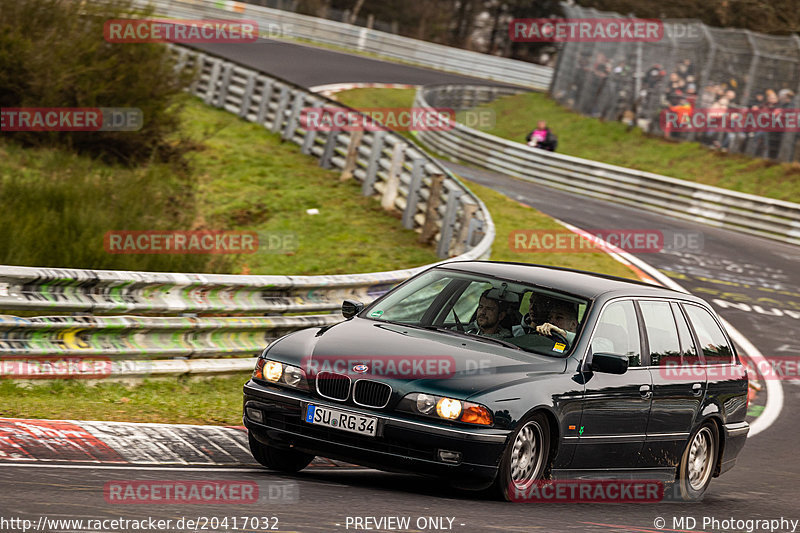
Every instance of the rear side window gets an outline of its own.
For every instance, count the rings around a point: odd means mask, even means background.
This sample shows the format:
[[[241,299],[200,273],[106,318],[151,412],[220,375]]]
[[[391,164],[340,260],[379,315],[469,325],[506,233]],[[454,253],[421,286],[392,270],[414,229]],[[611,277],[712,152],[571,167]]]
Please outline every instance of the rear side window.
[[[648,340],[650,355],[650,365],[655,366],[659,365],[663,359],[668,358],[674,362],[680,362],[680,344],[678,338],[678,332],[669,302],[659,301],[638,301],[644,321]]]
[[[609,353],[628,356],[630,368],[641,366],[641,355],[638,326],[634,305],[632,301],[618,301],[610,304],[604,309],[594,333],[591,348],[593,353]]]
[[[698,306],[692,305],[685,305],[685,309],[699,341],[700,347],[705,357],[706,364],[730,364],[732,361],[732,350],[728,343],[724,334],[714,318],[708,311]]]
[[[699,362],[699,357],[685,317],[678,304],[672,302],[672,308],[678,328],[679,337],[681,348],[681,364],[694,364]]]

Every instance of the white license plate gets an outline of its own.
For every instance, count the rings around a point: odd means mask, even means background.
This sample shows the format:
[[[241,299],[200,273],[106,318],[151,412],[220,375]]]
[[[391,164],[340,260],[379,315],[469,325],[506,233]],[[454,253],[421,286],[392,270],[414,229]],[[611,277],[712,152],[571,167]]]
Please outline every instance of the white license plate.
[[[312,424],[325,426],[341,430],[369,436],[375,436],[377,429],[377,418],[365,416],[355,413],[308,404],[305,421]]]

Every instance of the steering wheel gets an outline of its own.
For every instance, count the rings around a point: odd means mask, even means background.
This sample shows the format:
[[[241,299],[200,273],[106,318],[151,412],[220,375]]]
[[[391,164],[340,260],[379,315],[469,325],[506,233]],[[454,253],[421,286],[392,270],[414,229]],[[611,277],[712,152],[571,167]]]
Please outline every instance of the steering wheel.
[[[457,330],[461,332],[465,332],[465,329],[457,314],[456,313],[455,308],[454,306],[451,310],[456,322],[456,326]]]
[[[566,337],[557,332],[553,330],[551,330],[549,335],[545,336],[548,337],[565,344],[568,348],[570,344]]]

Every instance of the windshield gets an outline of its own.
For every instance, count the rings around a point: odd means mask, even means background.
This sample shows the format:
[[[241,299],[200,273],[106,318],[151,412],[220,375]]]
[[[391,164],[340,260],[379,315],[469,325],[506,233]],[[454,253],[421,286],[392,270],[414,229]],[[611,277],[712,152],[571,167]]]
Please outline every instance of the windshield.
[[[433,269],[413,279],[366,309],[361,316],[366,318],[466,335],[491,342],[500,341],[534,353],[556,356],[568,354],[576,343],[588,305],[587,300],[533,285],[475,274],[449,271],[444,269]]]

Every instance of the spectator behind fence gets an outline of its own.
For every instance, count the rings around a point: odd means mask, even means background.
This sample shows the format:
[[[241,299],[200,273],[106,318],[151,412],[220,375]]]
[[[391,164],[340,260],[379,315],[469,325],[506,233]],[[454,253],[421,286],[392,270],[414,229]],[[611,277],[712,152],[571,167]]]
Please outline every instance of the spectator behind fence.
[[[547,126],[545,121],[542,120],[538,121],[536,129],[532,130],[526,137],[526,141],[529,146],[550,151],[555,151],[558,142],[557,137]]]

